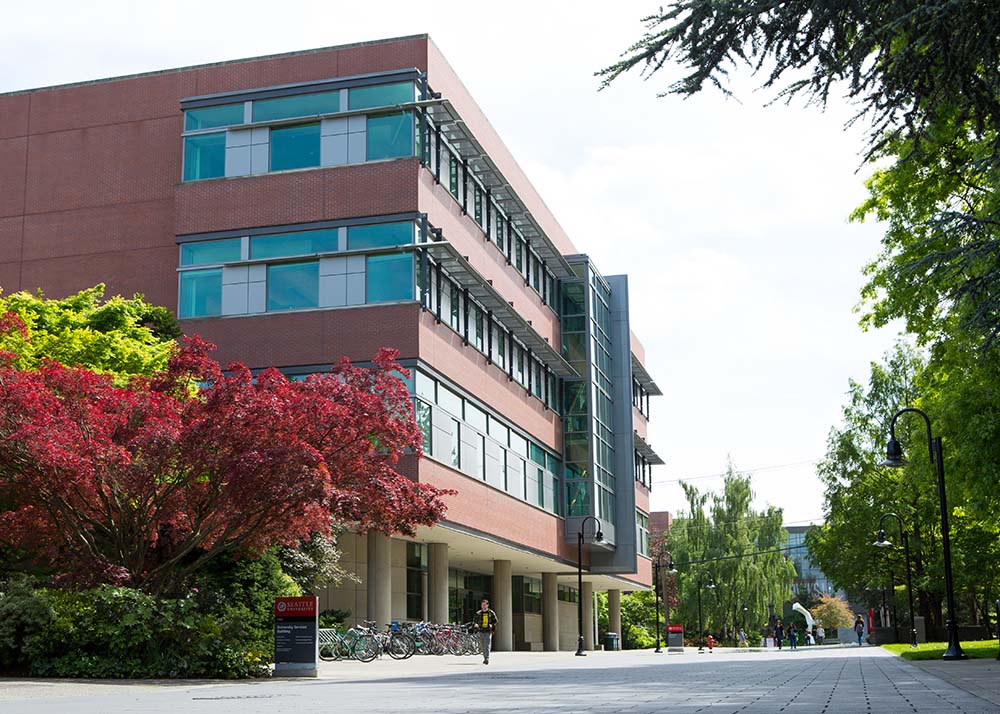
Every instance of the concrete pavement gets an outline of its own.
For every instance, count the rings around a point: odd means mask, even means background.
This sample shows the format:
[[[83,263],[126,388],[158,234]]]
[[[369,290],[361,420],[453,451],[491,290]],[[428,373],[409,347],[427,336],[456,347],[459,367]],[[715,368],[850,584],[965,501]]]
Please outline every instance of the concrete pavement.
[[[76,714],[240,712],[349,713],[356,712],[450,714],[459,712],[558,714],[573,712],[652,714],[799,712],[804,714],[903,713],[1000,712],[996,669],[977,662],[930,663],[918,667],[876,647],[852,648],[803,648],[796,652],[738,652],[718,650],[713,654],[658,655],[651,652],[591,653],[584,659],[570,653],[496,653],[488,667],[475,657],[418,657],[401,663],[386,658],[370,663],[324,663],[318,680],[262,680],[247,682],[73,682],[46,680],[0,680],[0,710],[4,714],[72,712]]]

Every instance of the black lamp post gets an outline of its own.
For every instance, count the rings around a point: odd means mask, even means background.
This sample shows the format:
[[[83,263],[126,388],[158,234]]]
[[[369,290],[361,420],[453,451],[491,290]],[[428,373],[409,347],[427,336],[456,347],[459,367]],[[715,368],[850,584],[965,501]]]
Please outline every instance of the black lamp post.
[[[903,526],[902,520],[896,513],[885,513],[880,519],[877,541],[872,545],[883,548],[892,547],[891,543],[886,539],[883,525],[885,520],[890,517],[895,518],[898,523],[904,547],[907,585],[909,616],[911,625],[910,636],[910,647],[917,647],[917,635],[914,616],[914,604],[911,575],[911,565],[908,541],[908,535]]]
[[[941,531],[948,617],[946,624],[948,632],[948,648],[943,656],[943,660],[960,660],[969,658],[964,652],[959,641],[955,600],[952,574],[948,516],[946,501],[942,442],[941,438],[932,436],[931,423],[927,414],[917,408],[903,408],[894,415],[890,423],[890,439],[887,445],[887,457],[882,466],[899,467],[905,465],[902,448],[895,436],[895,424],[900,415],[910,412],[919,414],[926,424],[930,458],[932,464],[936,469],[941,525]]]
[[[702,599],[702,591],[703,587],[713,589],[716,587],[712,576],[709,574],[707,583],[703,585],[703,575],[700,573],[698,580],[698,602],[699,624],[699,642],[698,653],[703,652],[704,644],[704,629],[703,622]]]
[[[578,647],[576,652],[576,656],[586,656],[583,629],[582,562],[582,554],[584,537],[584,533],[588,521],[594,521],[596,529],[594,536],[594,542],[601,542],[603,539],[603,534],[600,527],[600,521],[594,516],[587,516],[582,520],[578,534],[578,643]]]

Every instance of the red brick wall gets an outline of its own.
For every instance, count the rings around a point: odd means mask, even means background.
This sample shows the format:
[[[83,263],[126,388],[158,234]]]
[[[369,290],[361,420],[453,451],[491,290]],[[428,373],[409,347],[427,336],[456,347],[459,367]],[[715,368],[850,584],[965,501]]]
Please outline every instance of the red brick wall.
[[[419,160],[410,158],[322,169],[309,169],[258,176],[182,183],[176,187],[176,235],[212,231],[349,218],[418,211],[417,184]]]
[[[252,368],[324,364],[329,365],[346,356],[355,361],[370,360],[381,347],[392,347],[400,350],[400,359],[417,357],[418,307],[415,303],[365,306],[356,308],[181,321],[181,327],[187,335],[199,334],[220,347],[214,356],[223,364],[240,360]]]

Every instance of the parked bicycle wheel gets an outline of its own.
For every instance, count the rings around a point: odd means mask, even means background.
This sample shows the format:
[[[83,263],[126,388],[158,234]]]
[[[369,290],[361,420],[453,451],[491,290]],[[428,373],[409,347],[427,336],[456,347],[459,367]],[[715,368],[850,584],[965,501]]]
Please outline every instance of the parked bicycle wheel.
[[[353,646],[352,653],[352,657],[357,660],[363,662],[369,662],[375,659],[379,653],[380,645],[376,637],[370,634],[363,634],[358,637]]]
[[[398,632],[392,634],[389,640],[387,649],[390,656],[394,659],[400,660],[407,659],[414,654],[416,647],[415,641],[410,635]]]

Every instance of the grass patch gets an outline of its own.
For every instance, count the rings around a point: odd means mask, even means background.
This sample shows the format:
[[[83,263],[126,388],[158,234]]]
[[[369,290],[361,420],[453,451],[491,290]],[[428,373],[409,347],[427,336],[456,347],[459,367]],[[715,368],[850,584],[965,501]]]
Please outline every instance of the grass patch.
[[[913,648],[906,644],[890,644],[882,645],[883,648],[908,660],[933,660],[941,658],[947,649],[948,642],[933,642],[919,644],[917,648]],[[998,653],[998,644],[996,639],[962,642],[962,648],[969,658],[980,659],[996,658]]]

